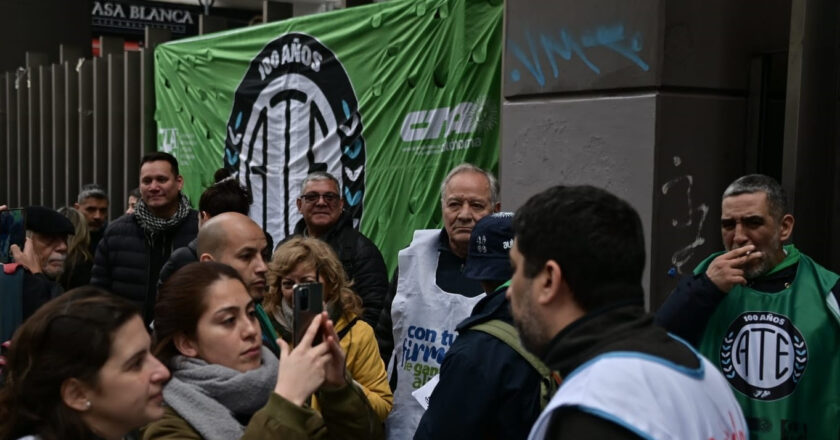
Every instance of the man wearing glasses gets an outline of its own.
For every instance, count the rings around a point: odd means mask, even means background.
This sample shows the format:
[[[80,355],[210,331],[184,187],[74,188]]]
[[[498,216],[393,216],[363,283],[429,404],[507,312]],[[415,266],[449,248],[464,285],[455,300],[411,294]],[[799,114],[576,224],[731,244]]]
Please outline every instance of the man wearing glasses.
[[[381,311],[388,287],[387,270],[381,253],[374,243],[354,228],[352,216],[343,210],[344,202],[340,194],[340,186],[338,180],[332,174],[325,172],[312,172],[302,181],[301,195],[296,202],[297,207],[303,218],[295,226],[294,235],[306,236],[320,239],[330,245],[339,257],[348,276],[353,282],[352,289],[362,298],[364,311],[361,319],[375,327]]]

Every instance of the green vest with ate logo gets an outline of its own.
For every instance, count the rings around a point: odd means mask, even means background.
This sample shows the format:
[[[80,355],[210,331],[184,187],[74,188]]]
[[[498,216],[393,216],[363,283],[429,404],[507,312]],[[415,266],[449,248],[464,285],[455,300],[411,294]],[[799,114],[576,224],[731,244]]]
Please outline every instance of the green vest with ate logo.
[[[786,289],[776,293],[764,293],[745,286],[735,286],[712,314],[699,344],[698,350],[719,367],[731,385],[745,415],[752,439],[840,439],[840,310],[830,291],[840,276],[823,268],[790,245],[785,247],[789,256],[776,269],[798,263],[795,279]],[[695,272],[704,272],[716,254],[701,263]]]

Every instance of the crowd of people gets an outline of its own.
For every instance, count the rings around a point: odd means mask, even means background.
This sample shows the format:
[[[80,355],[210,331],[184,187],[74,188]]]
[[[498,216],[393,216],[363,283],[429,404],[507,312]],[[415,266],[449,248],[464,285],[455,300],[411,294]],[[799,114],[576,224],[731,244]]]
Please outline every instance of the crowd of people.
[[[779,182],[761,174],[736,179],[722,195],[721,233],[724,251],[710,256],[682,280],[655,315],[645,312],[642,275],[647,257],[640,215],[625,201],[595,186],[554,186],[535,194],[515,212],[501,212],[498,182],[490,172],[466,163],[454,167],[441,183],[442,229],[415,231],[390,281],[381,251],[356,228],[344,208],[340,181],[327,172],[313,172],[302,181],[296,205],[302,218],[291,235],[275,243],[248,215],[253,196],[225,169],[218,171],[194,208],[181,190],[184,183],[174,156],[157,151],[141,158],[139,188],[131,193],[125,214],[108,222],[108,193],[96,183],[83,186],[72,208],[25,207],[26,240],[10,246],[11,259],[0,272],[2,329],[11,329],[0,362],[0,439],[376,439],[548,439],[571,438],[737,439],[840,438],[840,350],[840,276],[824,268],[789,243],[795,222]]]

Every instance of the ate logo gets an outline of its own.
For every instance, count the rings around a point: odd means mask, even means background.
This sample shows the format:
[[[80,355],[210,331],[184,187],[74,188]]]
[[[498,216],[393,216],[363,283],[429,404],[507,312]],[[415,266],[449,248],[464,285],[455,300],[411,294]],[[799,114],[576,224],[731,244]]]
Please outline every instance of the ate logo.
[[[345,207],[357,227],[362,216],[365,174],[365,141],[362,135],[362,121],[355,92],[349,76],[337,56],[316,38],[302,33],[287,33],[268,43],[252,61],[235,94],[233,106],[228,122],[224,156],[224,164],[238,175],[240,181],[252,191],[254,203],[251,208],[251,216],[278,241],[291,234],[300,217],[296,205],[303,179],[311,172],[328,171],[339,179]]]
[[[724,337],[720,347],[720,365],[724,375],[735,389],[755,400],[770,401],[783,398],[792,393],[803,376],[808,362],[808,350],[806,342],[800,332],[786,316],[769,312],[747,312],[742,314],[731,324]]]

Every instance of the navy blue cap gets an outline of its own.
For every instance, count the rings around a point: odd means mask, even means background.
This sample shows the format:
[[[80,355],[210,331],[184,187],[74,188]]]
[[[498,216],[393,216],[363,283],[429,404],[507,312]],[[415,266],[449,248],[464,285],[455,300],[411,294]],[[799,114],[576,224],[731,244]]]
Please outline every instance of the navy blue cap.
[[[512,226],[513,212],[501,212],[484,217],[477,222],[471,233],[467,257],[464,272],[465,277],[476,280],[499,281],[511,279],[512,271],[509,259],[509,252],[513,244],[514,234]]]
[[[41,206],[29,206],[25,208],[25,214],[26,230],[47,235],[71,235],[75,234],[75,228],[68,218],[54,210]]]

